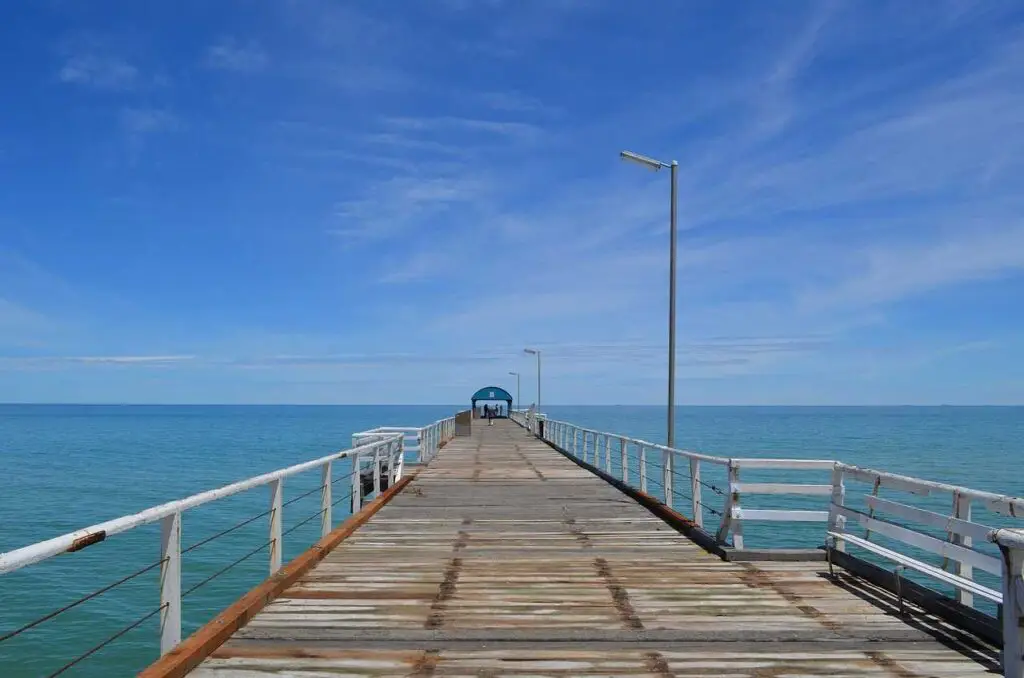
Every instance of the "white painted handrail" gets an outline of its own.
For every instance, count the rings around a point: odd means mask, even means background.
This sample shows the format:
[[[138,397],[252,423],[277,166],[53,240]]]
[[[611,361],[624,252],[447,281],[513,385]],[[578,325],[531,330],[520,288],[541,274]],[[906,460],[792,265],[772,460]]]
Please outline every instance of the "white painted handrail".
[[[162,519],[169,516],[264,485],[310,470],[320,467],[329,462],[371,452],[388,442],[384,441],[366,444],[316,459],[233,483],[228,485],[149,508],[137,513],[110,520],[24,547],[0,554],[0,574],[4,574],[66,552],[78,541],[103,532],[103,539]]]
[[[1006,678],[1024,678],[1024,539],[1024,529],[998,529],[976,521],[971,513],[973,504],[1009,518],[1024,518],[1024,498],[1010,496],[854,466],[828,459],[729,458],[670,448],[643,440],[545,418],[543,431],[521,412],[512,412],[512,419],[593,469],[613,476],[647,494],[650,483],[656,484],[665,504],[672,507],[680,480],[689,482],[693,523],[703,528],[705,509],[722,517],[714,538],[725,545],[731,536],[733,548],[742,549],[744,521],[827,522],[826,533],[834,549],[843,552],[848,544],[955,588],[958,602],[971,607],[974,594],[1003,605],[1004,669]],[[751,508],[741,504],[744,495],[784,495],[828,498],[820,510]],[[739,474],[767,470],[803,471],[822,474],[821,483],[752,482]],[[878,496],[883,489],[925,497],[948,497],[948,514]],[[871,533],[901,542],[912,549],[933,554],[944,562],[941,567],[870,541]],[[710,484],[701,477],[701,464],[724,467],[729,477],[725,488]],[[849,506],[848,485],[851,481],[869,484],[873,490],[862,496],[866,512]],[[973,579],[975,568],[1001,578],[1001,590],[992,589]],[[705,504],[702,489],[709,489],[723,497],[721,511]],[[1002,559],[979,550],[977,546],[990,542],[1000,546]],[[617,440],[618,462],[616,470],[608,443]],[[846,526],[856,524],[864,529],[864,537],[851,534]],[[660,473],[650,474],[651,460],[660,465]],[[688,476],[680,474],[682,460],[688,461]],[[632,477],[631,465],[638,473]]]
[[[454,438],[455,428],[455,416],[436,421],[424,427],[401,427],[383,426],[359,433],[353,434],[353,443],[374,438],[383,434],[400,433],[405,437],[405,452],[415,452],[417,463],[428,463],[436,454],[439,448]]]
[[[284,480],[304,472],[320,469],[320,485],[308,494],[321,490],[320,512],[307,520],[320,516],[321,536],[325,536],[333,527],[331,511],[332,462],[347,458],[352,460],[353,512],[359,509],[359,470],[362,459],[373,460],[376,492],[380,490],[380,470],[386,460],[390,475],[389,485],[399,477],[404,438],[400,433],[387,432],[347,449],[316,459],[266,473],[117,518],[0,554],[0,575],[16,571],[62,554],[71,554],[114,536],[151,523],[161,522],[160,551],[160,646],[162,655],[174,648],[181,640],[182,595],[181,587],[182,557],[181,533],[183,516],[187,511],[246,491],[265,486],[270,488],[268,519],[269,572],[273,574],[282,567],[283,539]],[[35,622],[17,632],[34,626]]]
[[[699,528],[704,526],[706,512],[718,517],[717,540],[725,545],[731,537],[734,548],[744,548],[743,521],[804,522],[825,522],[829,516],[827,510],[810,511],[804,510],[741,507],[741,495],[831,495],[832,483],[826,484],[836,463],[831,460],[779,459],[775,458],[729,458],[673,448],[645,440],[578,426],[567,422],[545,419],[544,424],[544,438],[583,461],[599,468],[602,460],[597,457],[602,441],[616,440],[619,450],[618,470],[622,481],[648,493],[654,484],[667,505],[674,508],[676,496],[689,500],[692,520]],[[814,484],[740,482],[740,469],[751,470],[767,469],[818,472],[822,474],[821,482]],[[724,468],[728,480],[720,486],[705,481],[701,471],[702,464]],[[604,449],[605,472],[610,474],[614,467],[609,450]],[[705,489],[722,498],[719,503],[709,504],[705,499]],[[526,419],[521,412],[514,412],[511,419],[527,427]],[[637,472],[635,483],[630,478],[631,459],[635,463]],[[650,467],[653,460],[657,471],[653,476]],[[630,457],[629,449],[637,452]]]

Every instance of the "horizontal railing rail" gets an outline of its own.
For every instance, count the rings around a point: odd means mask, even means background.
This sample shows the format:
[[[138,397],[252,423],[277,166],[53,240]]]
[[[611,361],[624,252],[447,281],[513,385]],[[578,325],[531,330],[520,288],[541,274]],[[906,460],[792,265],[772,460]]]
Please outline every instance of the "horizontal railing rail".
[[[1024,499],[886,472],[836,462],[832,483],[835,489],[830,502],[828,534],[833,548],[842,552],[852,546],[938,581],[954,590],[956,599],[964,605],[973,606],[975,595],[998,605],[1004,601],[998,582],[1003,573],[1003,564],[987,536],[998,527],[992,524],[993,517],[1015,518],[1024,515]],[[977,581],[976,570],[990,574],[980,576],[987,581]],[[859,486],[863,491],[852,495],[851,489]],[[989,513],[988,520],[981,519],[979,512]],[[862,534],[853,533],[854,528],[862,529]],[[886,542],[879,545],[878,536]]]
[[[405,451],[414,455],[416,463],[428,463],[436,454],[439,449],[454,437],[455,429],[455,416],[436,421],[424,427],[394,427],[384,426],[353,434],[353,444],[383,434],[402,433],[405,439]]]
[[[691,521],[720,545],[743,550],[745,522],[823,523],[822,539],[812,546],[824,549],[831,565],[831,554],[852,547],[865,551],[871,562],[889,564],[898,581],[909,570],[917,578],[953,590],[953,598],[966,607],[973,607],[976,595],[994,607],[978,610],[994,619],[1001,618],[1004,647],[1004,676],[1024,678],[1024,579],[1024,530],[1006,528],[978,518],[977,508],[1004,520],[1024,518],[1024,499],[845,464],[836,460],[722,457],[672,448],[629,436],[586,428],[526,411],[513,411],[509,418],[573,457],[674,508],[679,498],[689,503]],[[819,508],[746,506],[746,498],[755,495],[821,501]],[[750,475],[776,471],[819,474],[818,482],[768,482]],[[924,504],[880,495],[882,490],[926,500]],[[704,527],[707,512],[719,519],[713,532]],[[869,486],[869,491],[855,495],[850,490],[858,484]],[[714,471],[725,477],[711,480],[703,471]]]
[[[140,512],[101,522],[79,530],[0,554],[0,575],[8,575],[59,556],[66,557],[119,535],[153,523],[160,523],[160,558],[127,575],[12,629],[0,629],[0,657],[4,656],[3,644],[149,572],[159,571],[159,590],[154,593],[154,609],[85,652],[78,655],[48,675],[60,675],[159,614],[159,647],[162,655],[182,642],[182,602],[197,590],[263,551],[268,554],[270,576],[282,568],[284,538],[298,529],[320,519],[319,539],[333,530],[332,508],[344,502],[355,515],[362,507],[364,499],[377,495],[401,478],[405,436],[401,432],[383,431],[359,440],[352,448],[145,509]],[[269,508],[185,547],[181,542],[182,525],[190,511],[259,488],[269,488]],[[216,571],[183,591],[182,584],[183,556],[261,519],[266,521],[267,533],[242,556],[222,564]],[[320,494],[319,510],[285,529],[284,509],[313,494]],[[319,484],[296,496],[285,499],[285,480],[301,474],[320,471]],[[333,464],[343,460],[350,461],[349,471],[337,476]],[[361,484],[361,471],[371,468],[372,482],[368,487]],[[339,497],[333,491],[335,485],[347,482],[350,489]]]
[[[547,419],[541,415],[535,418],[543,424],[543,437],[584,461],[600,468],[645,493],[651,492],[672,509],[681,501],[688,504],[693,522],[704,530],[708,513],[718,521],[713,535],[720,544],[732,543],[735,549],[744,549],[744,523],[749,522],[827,522],[828,506],[823,503],[820,510],[797,509],[770,505],[751,507],[742,502],[743,495],[790,496],[822,496],[832,494],[831,475],[835,462],[831,460],[780,459],[766,458],[730,458],[669,447],[642,439],[582,427],[566,422]],[[807,483],[746,481],[747,475],[765,470],[780,471],[816,472],[821,476],[818,483]],[[721,477],[708,477],[704,472],[706,466],[716,471]],[[513,419],[527,426],[525,414],[516,413]]]

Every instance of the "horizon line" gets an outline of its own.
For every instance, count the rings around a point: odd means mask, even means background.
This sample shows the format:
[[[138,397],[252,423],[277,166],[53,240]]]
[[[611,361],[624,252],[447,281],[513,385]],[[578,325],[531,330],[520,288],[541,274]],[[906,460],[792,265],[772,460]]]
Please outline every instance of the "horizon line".
[[[21,406],[41,406],[150,407],[457,407],[464,406],[454,403],[339,403],[265,402],[225,403],[124,402],[108,401],[86,402],[0,402],[0,407]],[[944,407],[953,408],[1015,408],[1024,407],[1024,403],[977,403],[969,404],[947,403],[894,403],[850,404],[836,403],[822,404],[800,403],[753,404],[749,403],[683,404],[677,403],[675,408],[776,408],[780,407],[801,408],[936,408]],[[650,407],[665,408],[666,404],[632,403],[598,404],[574,403],[570,404],[553,404],[548,407]]]

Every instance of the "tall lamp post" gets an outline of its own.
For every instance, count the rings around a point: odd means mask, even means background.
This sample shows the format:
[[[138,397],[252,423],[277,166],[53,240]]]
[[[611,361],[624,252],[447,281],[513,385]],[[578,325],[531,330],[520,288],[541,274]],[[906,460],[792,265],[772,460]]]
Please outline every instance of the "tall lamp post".
[[[536,355],[537,363],[537,401],[536,405],[537,409],[537,413],[541,413],[541,352],[539,349],[525,348],[524,351],[527,354]]]
[[[670,262],[669,285],[669,320],[668,381],[667,447],[674,447],[675,372],[676,257],[677,241],[677,179],[678,163],[674,160],[668,163],[628,151],[621,151],[620,155],[621,159],[631,161],[657,172],[665,167],[670,169],[671,188],[670,193]]]
[[[517,380],[516,408],[521,407],[520,395],[521,391],[520,386],[520,372],[510,371],[509,375],[515,376]]]

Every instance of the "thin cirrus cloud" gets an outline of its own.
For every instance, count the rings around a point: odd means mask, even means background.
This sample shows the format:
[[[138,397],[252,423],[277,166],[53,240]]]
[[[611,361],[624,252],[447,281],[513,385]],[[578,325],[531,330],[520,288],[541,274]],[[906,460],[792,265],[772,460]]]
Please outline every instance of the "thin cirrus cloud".
[[[189,355],[95,355],[91,356],[37,356],[3,357],[0,360],[8,369],[56,368],[74,366],[165,366],[190,362],[194,361],[197,357]]]
[[[227,71],[243,73],[253,73],[261,71],[269,65],[269,56],[256,40],[242,41],[232,37],[225,37],[208,48],[203,63],[210,68]]]
[[[65,83],[98,89],[117,90],[130,89],[138,84],[140,74],[137,68],[122,58],[84,53],[70,56],[59,70],[59,79]]]

